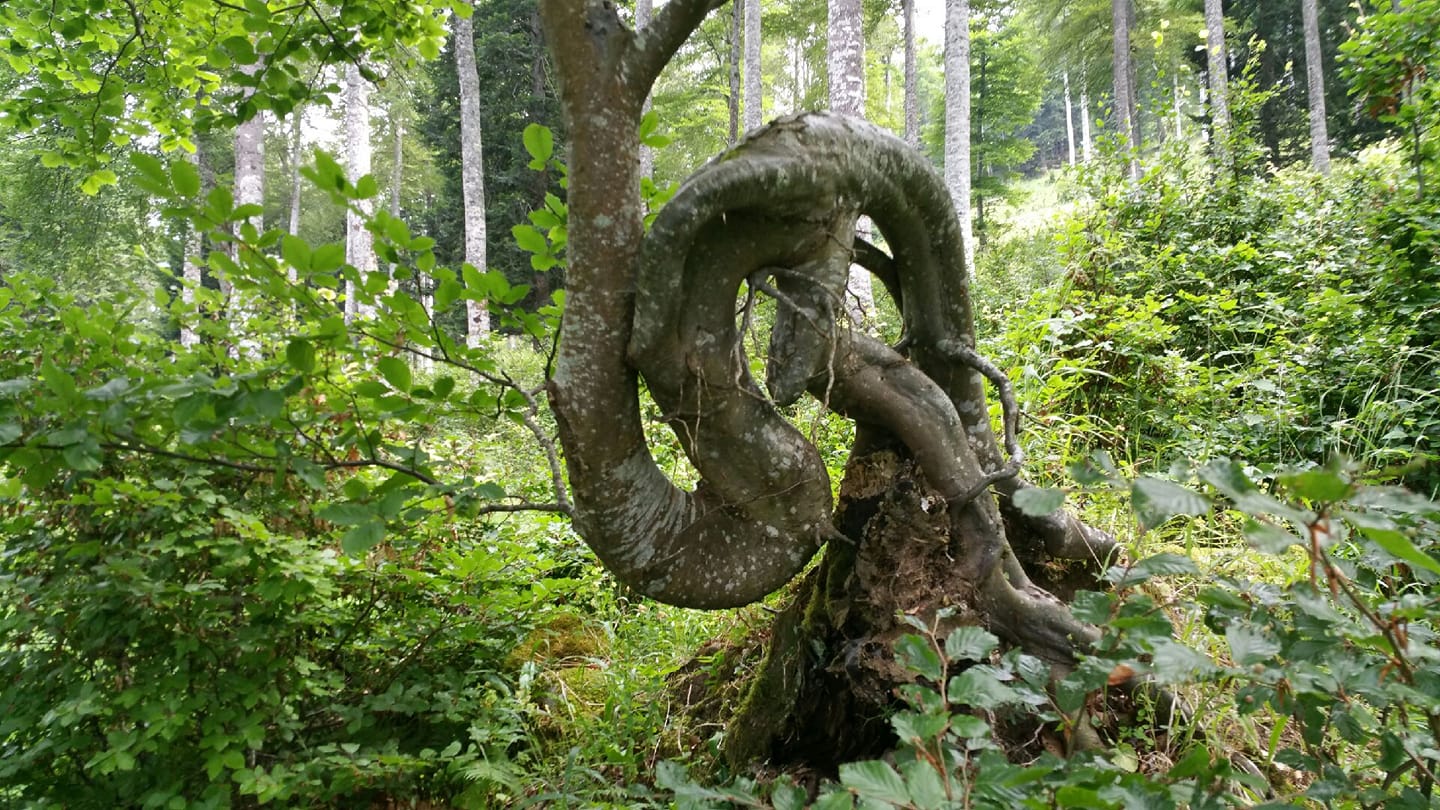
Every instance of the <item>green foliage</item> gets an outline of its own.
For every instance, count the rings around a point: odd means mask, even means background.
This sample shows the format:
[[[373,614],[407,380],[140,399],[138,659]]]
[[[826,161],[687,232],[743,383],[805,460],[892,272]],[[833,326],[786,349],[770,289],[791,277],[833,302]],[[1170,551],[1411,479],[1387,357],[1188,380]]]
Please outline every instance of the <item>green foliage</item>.
[[[1282,476],[1278,499],[1263,494],[1238,465],[1221,461],[1197,471],[1213,495],[1152,479],[1127,480],[1104,472],[1091,476],[1096,483],[1146,494],[1155,520],[1231,509],[1253,525],[1288,538],[1283,544],[1259,543],[1277,554],[1293,543],[1305,549],[1309,571],[1281,586],[1224,576],[1193,582],[1193,597],[1158,598],[1157,580],[1197,580],[1200,570],[1189,557],[1166,552],[1112,568],[1107,577],[1115,591],[1079,594],[1074,613],[1103,630],[1089,655],[1059,681],[1050,681],[1050,666],[1014,650],[1002,652],[997,637],[973,625],[943,630],[951,616],[902,617],[916,632],[898,638],[894,654],[915,680],[901,690],[904,706],[891,717],[898,748],[882,760],[842,764],[835,783],[822,787],[813,807],[980,808],[1263,807],[1430,807],[1440,760],[1440,710],[1435,627],[1440,611],[1434,585],[1440,582],[1440,505],[1396,488],[1363,486],[1343,470],[1317,469]],[[673,763],[659,771],[659,783],[674,794],[679,807],[800,807],[804,795],[783,778],[766,787],[744,779],[722,789],[700,786]],[[1119,736],[1106,719],[1107,709],[1130,703],[1168,739]],[[1054,741],[1042,751],[1003,749],[997,739],[1017,736]],[[1176,621],[1193,618],[1203,628],[1187,643],[1176,638]],[[1190,710],[1170,711],[1181,690],[1209,701]],[[1169,766],[1145,765],[1135,754],[1137,745],[1161,752]],[[1225,743],[1231,721],[1252,732],[1246,744]]]
[[[1161,468],[1178,458],[1242,457],[1256,464],[1319,463],[1337,452],[1427,490],[1435,485],[1434,474],[1404,466],[1434,458],[1440,447],[1433,340],[1437,299],[1428,210],[1393,192],[1404,177],[1388,153],[1376,150],[1326,179],[1299,170],[1212,186],[1200,166],[1179,155],[1157,162],[1132,189],[1108,174],[1057,237],[1069,279],[1018,308],[1005,310],[1006,331],[995,347],[1009,367],[1021,369],[1018,388],[1036,424],[1079,430],[1068,450],[1064,431],[1046,431],[1042,440],[1070,461],[1099,446],[1127,460]]]

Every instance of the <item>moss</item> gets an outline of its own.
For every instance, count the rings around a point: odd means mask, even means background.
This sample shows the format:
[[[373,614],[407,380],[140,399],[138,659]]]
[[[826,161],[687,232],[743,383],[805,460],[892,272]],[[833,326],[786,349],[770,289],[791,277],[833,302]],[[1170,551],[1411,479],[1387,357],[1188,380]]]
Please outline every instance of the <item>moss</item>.
[[[507,663],[516,670],[527,663],[539,664],[597,657],[608,653],[609,642],[603,631],[587,622],[585,618],[573,613],[561,613],[546,623],[532,630],[507,658]]]

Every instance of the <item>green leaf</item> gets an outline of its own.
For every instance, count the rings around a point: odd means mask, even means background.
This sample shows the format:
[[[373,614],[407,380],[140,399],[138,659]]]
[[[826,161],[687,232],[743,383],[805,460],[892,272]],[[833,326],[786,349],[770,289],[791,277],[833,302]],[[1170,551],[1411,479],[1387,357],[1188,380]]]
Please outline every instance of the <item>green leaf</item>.
[[[1183,555],[1165,552],[1143,559],[1128,567],[1116,566],[1107,573],[1106,578],[1111,580],[1117,587],[1131,587],[1156,576],[1187,575],[1198,575],[1199,571],[1193,560]]]
[[[909,670],[921,676],[937,682],[944,676],[945,667],[938,653],[927,639],[915,634],[906,634],[895,643],[895,651],[901,663]]]
[[[316,355],[314,347],[309,340],[296,338],[291,340],[286,346],[286,359],[290,366],[302,374],[310,374],[314,372],[316,365]]]
[[[1019,692],[998,680],[987,667],[976,666],[951,679],[948,685],[949,699],[955,704],[972,706],[983,709],[990,709],[1014,702],[1019,698]]]
[[[412,373],[408,364],[404,359],[392,356],[380,358],[377,362],[377,366],[384,379],[397,391],[404,393],[409,393],[413,385]]]
[[[961,626],[952,631],[945,641],[945,654],[950,661],[970,660],[978,662],[987,660],[990,654],[998,647],[999,639],[993,634],[983,628],[976,626]]]
[[[1305,541],[1297,535],[1271,523],[1248,519],[1242,529],[1242,534],[1253,547],[1262,552],[1276,555],[1284,553],[1292,545],[1304,545]]]
[[[1315,502],[1333,502],[1342,500],[1348,497],[1353,489],[1351,483],[1335,472],[1323,469],[1312,469],[1300,473],[1279,476],[1279,480],[1293,495]]]
[[[170,168],[170,174],[173,186],[179,195],[187,197],[192,197],[199,194],[201,187],[201,178],[198,169],[193,163],[183,160],[173,162]]]
[[[1031,516],[1045,516],[1051,514],[1060,509],[1066,499],[1066,494],[1063,490],[1033,487],[1025,487],[1016,491],[1012,497],[1013,503],[1023,514]]]
[[[519,224],[512,227],[511,231],[517,245],[524,251],[538,255],[548,255],[550,251],[549,245],[544,236],[531,225]]]
[[[118,178],[112,170],[102,170],[93,171],[81,184],[81,189],[85,194],[93,196],[106,186],[118,183]]]
[[[310,268],[313,272],[322,273],[334,272],[343,266],[345,261],[345,247],[343,243],[329,243],[313,250],[310,261]]]
[[[1401,530],[1392,526],[1385,526],[1383,522],[1361,515],[1348,513],[1343,516],[1359,529],[1360,533],[1394,557],[1409,564],[1435,573],[1440,574],[1440,560],[1423,551]]]
[[[341,540],[342,550],[351,555],[357,555],[365,552],[372,548],[383,540],[385,533],[385,525],[377,519],[356,526],[345,533]]]
[[[1231,650],[1231,658],[1237,665],[1246,666],[1265,662],[1281,650],[1279,643],[1269,638],[1259,631],[1253,630],[1238,623],[1232,623],[1226,629],[1226,638]]]
[[[281,239],[281,254],[283,259],[298,271],[307,271],[311,270],[312,252],[308,242],[300,237],[287,234]]]
[[[373,198],[379,194],[379,189],[378,182],[373,175],[367,174],[359,180],[356,186],[356,197],[363,199]]]
[[[449,396],[455,388],[456,384],[454,378],[447,376],[442,376],[435,379],[433,383],[433,388],[434,394],[437,399],[443,399]]]
[[[792,779],[787,775],[782,775],[776,778],[772,786],[771,802],[775,810],[803,810],[807,796],[806,791],[802,788],[794,784]]]
[[[1154,527],[1177,515],[1203,515],[1209,510],[1209,503],[1207,499],[1189,489],[1169,481],[1148,477],[1140,477],[1132,483],[1132,499],[1137,515],[1145,526]]]
[[[375,520],[375,510],[371,506],[357,503],[337,503],[326,506],[316,514],[320,519],[343,526],[356,526]]]
[[[22,436],[24,431],[20,424],[13,422],[0,422],[0,445],[7,445],[13,442]]]
[[[523,132],[522,137],[525,148],[532,158],[529,167],[536,170],[544,170],[547,162],[553,155],[554,147],[553,134],[549,128],[539,124],[530,123]]]
[[[875,760],[841,764],[839,768],[839,776],[841,784],[855,792],[861,798],[888,802],[898,805],[904,805],[909,803],[910,796],[903,779],[890,765],[882,761]]]
[[[929,761],[916,759],[902,764],[901,768],[910,798],[910,803],[919,810],[938,810],[948,806],[949,798],[946,792],[945,784],[939,771]]]
[[[72,402],[77,399],[77,388],[74,379],[68,372],[54,364],[49,358],[42,363],[40,374],[50,391],[65,401]]]

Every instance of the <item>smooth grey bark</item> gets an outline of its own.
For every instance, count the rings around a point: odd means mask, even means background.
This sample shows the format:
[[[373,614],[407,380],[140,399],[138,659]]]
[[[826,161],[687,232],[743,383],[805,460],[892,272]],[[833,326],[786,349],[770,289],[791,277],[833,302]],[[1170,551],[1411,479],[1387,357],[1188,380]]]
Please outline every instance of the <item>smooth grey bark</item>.
[[[1322,174],[1329,174],[1330,162],[1325,103],[1324,79],[1317,4],[1316,0],[1301,0],[1305,45],[1312,161],[1313,168]]]
[[[1225,43],[1224,22],[1221,0],[1204,0],[1204,13],[1206,24],[1208,84],[1209,92],[1208,98],[1211,116],[1213,148],[1222,165],[1229,165],[1229,151],[1230,115],[1228,101],[1228,51]]]
[[[1082,148],[1082,160],[1088,163],[1092,158],[1093,146],[1088,91],[1083,82],[1080,93],[1081,128],[1082,132],[1081,140]]]
[[[257,111],[253,116],[236,127],[234,139],[234,201],[237,206],[256,205],[264,207],[264,155],[265,121],[263,112]],[[249,294],[234,288],[233,280],[222,274],[219,280],[222,293],[226,296],[232,325],[237,326],[247,320],[252,312],[254,303]],[[236,353],[252,355],[259,349],[254,337],[241,331],[235,347]],[[257,232],[263,231],[263,215],[257,214],[235,225],[237,237],[244,225],[252,225]],[[242,72],[249,76],[259,74],[263,64],[258,62],[242,67]],[[232,251],[239,251],[239,245],[231,245]]]
[[[914,0],[902,0],[904,52],[904,141],[913,148],[918,148],[920,136],[919,129],[919,109]]]
[[[487,268],[486,246],[487,234],[481,123],[479,103],[479,82],[475,59],[472,19],[456,14],[453,29],[459,88],[463,210],[465,255],[464,261],[483,273]],[[490,329],[488,308],[484,301],[466,300],[467,345],[474,348]]]
[[[203,246],[203,233],[194,223],[190,223],[185,245],[185,254],[182,267],[182,275],[183,283],[181,291],[182,299],[188,307],[193,306],[196,300],[195,292],[202,285],[201,254]],[[180,340],[182,345],[188,347],[198,345],[200,336],[189,323],[181,325]],[[200,169],[201,163],[200,147],[197,142],[195,152],[185,152],[183,159]]]
[[[865,118],[866,96],[862,5],[860,0],[828,0],[827,57],[827,80],[831,111],[859,118]],[[856,265],[850,273],[848,288],[844,294],[846,309],[852,319],[858,322],[863,321],[874,308],[870,275]]]
[[[744,56],[743,60],[744,78],[744,98],[743,105],[744,127],[747,132],[759,127],[763,121],[762,40],[761,0],[744,0]]]
[[[344,130],[346,141],[346,164],[347,174],[352,184],[371,173],[372,159],[370,108],[370,84],[356,64],[350,63],[346,70]],[[357,200],[346,215],[346,260],[357,272],[362,280],[377,270],[372,236],[365,223],[374,213],[374,200]],[[352,279],[347,279],[346,288],[345,315],[347,322],[374,315],[374,306],[361,302],[359,285]]]
[[[731,23],[729,31],[728,66],[729,90],[727,98],[728,124],[728,136],[727,143],[732,146],[737,143],[741,132],[741,71],[744,12],[745,7],[758,0],[733,0],[731,10]]]
[[[1138,150],[1140,145],[1136,135],[1136,123],[1134,117],[1135,102],[1131,62],[1130,15],[1128,0],[1112,0],[1113,87],[1114,121],[1116,132],[1129,140],[1129,173],[1132,180],[1139,178]]]
[[[966,272],[974,266],[974,240],[971,216],[971,194],[972,180],[970,147],[971,139],[971,81],[969,21],[969,0],[946,0],[944,64],[945,84],[944,176],[960,221]]]
[[[635,8],[636,22],[636,31],[643,31],[649,24],[653,16],[653,0],[636,0]],[[650,147],[642,144],[640,148],[640,174],[642,178],[654,176],[654,153]],[[642,110],[646,113],[650,112],[652,105],[652,98],[648,93]]]
[[[1076,165],[1076,150],[1074,116],[1071,91],[1068,70],[1062,73],[1066,126],[1068,162],[1070,166]]]
[[[302,185],[300,167],[303,160],[303,108],[298,108],[292,112],[290,151],[290,200],[287,232],[292,235],[299,235],[301,213]]]

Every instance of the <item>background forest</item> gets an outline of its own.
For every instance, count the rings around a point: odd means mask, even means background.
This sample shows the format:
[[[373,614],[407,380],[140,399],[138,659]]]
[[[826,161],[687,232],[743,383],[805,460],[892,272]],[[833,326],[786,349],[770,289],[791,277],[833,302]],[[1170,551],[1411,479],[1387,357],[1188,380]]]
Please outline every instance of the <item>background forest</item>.
[[[1020,508],[1041,515],[1067,504],[1120,540],[1125,552],[1079,585],[1073,611],[1103,635],[1072,673],[1056,673],[977,627],[950,632],[915,616],[893,655],[910,682],[895,694],[892,750],[825,770],[737,763],[724,745],[787,592],[745,608],[706,612],[661,605],[616,582],[578,537],[547,386],[566,300],[569,137],[535,0],[390,8],[388,3],[9,2],[0,17],[0,633],[0,805],[31,808],[190,807],[1440,807],[1440,505],[1440,104],[1429,69],[1440,66],[1440,1],[947,0],[944,8],[902,0],[738,0],[711,13],[660,76],[639,131],[649,220],[689,174],[772,118],[824,107],[864,117],[920,149],[943,175],[965,227],[980,351],[1010,378],[1020,403],[1027,476],[1046,487]],[[840,482],[855,427],[807,399],[785,409]],[[897,305],[880,286],[856,294],[852,319],[899,341]],[[676,481],[698,477],[649,399],[653,453]],[[1151,697],[1115,698],[1118,673],[1158,685]],[[641,0],[621,14],[642,24],[657,11]]]

